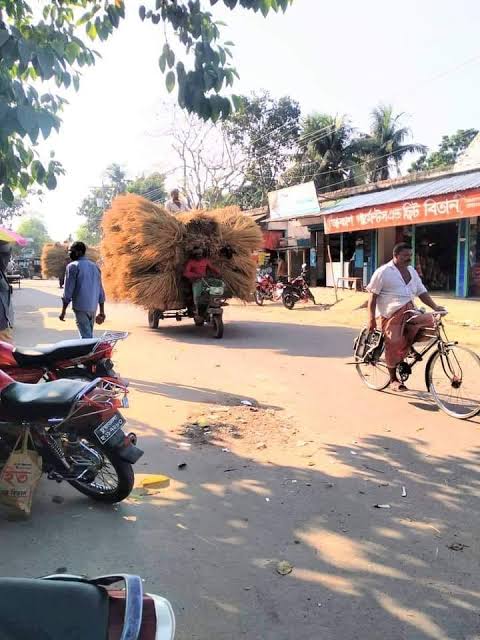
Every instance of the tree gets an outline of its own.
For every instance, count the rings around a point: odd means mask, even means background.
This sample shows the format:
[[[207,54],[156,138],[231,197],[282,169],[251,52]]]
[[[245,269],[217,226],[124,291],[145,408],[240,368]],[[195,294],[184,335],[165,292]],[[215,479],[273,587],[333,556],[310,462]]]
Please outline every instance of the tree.
[[[0,200],[0,224],[10,223],[13,217],[19,216],[23,213],[24,207],[24,199],[16,199],[9,205]]]
[[[135,193],[155,202],[164,202],[168,195],[165,186],[165,175],[155,172],[146,176],[142,176],[130,182],[127,187],[127,192]]]
[[[60,91],[72,85],[78,91],[82,67],[95,65],[98,53],[83,41],[87,38],[91,41],[108,39],[118,27],[127,10],[125,0],[47,0],[42,3],[43,11],[33,10],[25,0],[0,0],[0,165],[1,199],[8,204],[13,203],[15,191],[23,194],[34,183],[54,189],[63,167],[52,157],[46,162],[38,157],[36,147],[40,134],[46,140],[54,129],[59,130],[61,121],[59,115],[65,102],[63,95],[49,92],[54,82]],[[139,8],[139,18],[159,25],[164,43],[159,60],[160,70],[164,73],[167,91],[172,92],[177,85],[179,105],[190,113],[196,113],[205,120],[227,118],[232,110],[231,101],[221,94],[232,85],[238,73],[231,63],[233,42],[220,42],[220,23],[205,7],[220,2],[231,10],[242,7],[268,15],[269,9],[285,11],[292,0],[191,0],[150,0]],[[189,65],[177,57],[170,43],[170,36],[184,53],[193,55],[193,64]]]
[[[235,200],[244,208],[253,208],[266,204],[268,192],[276,189],[296,147],[300,126],[300,108],[298,103],[288,96],[275,100],[267,92],[249,97],[241,96],[237,110],[223,125],[230,143],[238,152],[236,159],[237,165],[243,167],[244,179],[234,193]]]
[[[33,215],[22,220],[17,229],[18,233],[24,237],[32,240],[30,246],[34,251],[35,255],[40,255],[44,244],[50,241],[48,231],[42,219]]]
[[[96,234],[89,231],[87,223],[82,223],[78,228],[75,234],[75,240],[82,241],[88,246],[94,246],[98,244],[100,238]]]
[[[88,244],[95,245],[99,243],[101,238],[101,222],[104,211],[109,208],[111,202],[115,196],[126,191],[127,183],[125,173],[118,164],[112,164],[106,169],[105,178],[101,187],[95,187],[91,189],[89,193],[83,200],[76,214],[86,218],[85,226],[82,232],[88,235],[89,240]]]
[[[168,133],[172,147],[178,157],[179,165],[173,170],[191,208],[213,208],[231,203],[231,192],[242,182],[243,166],[224,129],[220,124],[204,123],[195,115],[185,115],[174,110],[171,127]]]
[[[354,185],[354,175],[352,171],[352,164],[354,160],[354,153],[352,142],[354,131],[348,119],[344,116],[333,116],[326,114],[312,114],[303,120],[300,136],[298,140],[299,150],[294,165],[288,169],[283,176],[283,180],[286,185],[296,184],[313,180],[318,191],[324,190],[335,190]]]
[[[411,166],[408,172],[413,172],[424,171],[447,168],[455,164],[462,152],[464,152],[479,132],[475,129],[466,129],[468,130],[459,129],[455,134],[443,136],[437,151],[428,154],[424,152]]]
[[[355,145],[355,152],[361,157],[365,168],[364,173],[370,182],[389,179],[392,169],[396,169],[398,175],[400,172],[400,165],[405,156],[411,153],[424,153],[426,149],[424,145],[413,143],[404,143],[412,133],[408,128],[401,126],[402,114],[395,115],[391,105],[381,105],[373,109],[371,119],[372,123],[370,133],[359,138]]]

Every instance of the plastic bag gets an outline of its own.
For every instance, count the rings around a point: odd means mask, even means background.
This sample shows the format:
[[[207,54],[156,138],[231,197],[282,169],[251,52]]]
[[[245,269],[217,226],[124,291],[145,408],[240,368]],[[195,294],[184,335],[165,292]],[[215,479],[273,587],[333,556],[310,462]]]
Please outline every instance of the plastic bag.
[[[28,448],[29,441],[33,442],[31,438],[30,429],[26,428],[24,432],[18,438],[14,448],[0,473],[0,503],[14,508],[27,515],[30,514],[34,493],[42,474],[42,458],[37,452]]]

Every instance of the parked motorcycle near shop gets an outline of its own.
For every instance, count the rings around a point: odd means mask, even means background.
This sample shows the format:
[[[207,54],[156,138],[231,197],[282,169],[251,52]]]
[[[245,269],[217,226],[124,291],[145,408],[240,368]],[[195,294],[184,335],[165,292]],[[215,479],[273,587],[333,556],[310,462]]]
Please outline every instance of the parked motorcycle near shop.
[[[307,266],[304,262],[300,276],[290,281],[284,286],[282,294],[282,300],[284,305],[287,309],[292,310],[298,301],[306,302],[310,301],[316,304],[315,299],[308,285],[307,278]]]
[[[268,274],[258,277],[254,295],[254,298],[257,305],[262,306],[266,300],[275,302],[281,300],[284,287],[284,284],[280,282],[275,283],[271,275]]]

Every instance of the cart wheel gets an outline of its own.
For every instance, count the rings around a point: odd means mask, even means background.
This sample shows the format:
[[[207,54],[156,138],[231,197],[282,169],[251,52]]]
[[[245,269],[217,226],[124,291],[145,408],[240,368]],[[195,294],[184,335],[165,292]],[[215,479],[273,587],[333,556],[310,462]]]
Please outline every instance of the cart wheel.
[[[159,311],[154,309],[155,310],[149,310],[148,313],[148,323],[150,328],[154,329],[158,329],[160,317],[160,315]]]
[[[222,315],[214,315],[212,318],[212,324],[214,331],[214,337],[217,339],[221,339],[223,336],[224,331],[224,327]]]

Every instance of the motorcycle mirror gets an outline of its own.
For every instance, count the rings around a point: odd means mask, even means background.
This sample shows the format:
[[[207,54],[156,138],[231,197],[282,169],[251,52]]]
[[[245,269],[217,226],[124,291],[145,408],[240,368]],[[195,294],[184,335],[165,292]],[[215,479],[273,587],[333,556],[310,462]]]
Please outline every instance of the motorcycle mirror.
[[[302,264],[302,269],[306,269],[307,268],[307,264],[305,263]]]

